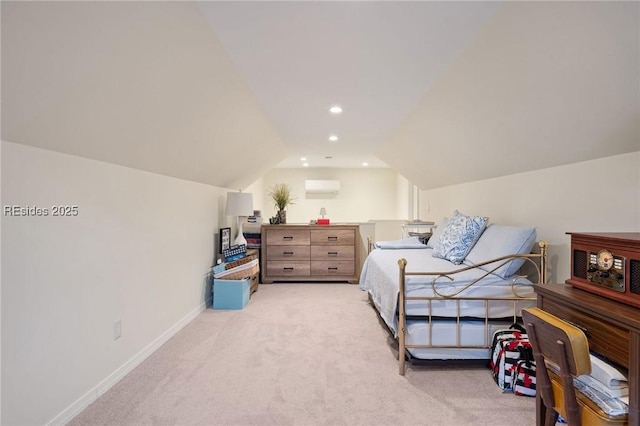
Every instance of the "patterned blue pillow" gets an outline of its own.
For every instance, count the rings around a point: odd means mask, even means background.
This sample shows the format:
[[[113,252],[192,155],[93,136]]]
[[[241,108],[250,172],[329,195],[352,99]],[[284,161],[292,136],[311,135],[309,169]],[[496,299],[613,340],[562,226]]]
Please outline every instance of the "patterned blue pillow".
[[[462,263],[466,256],[475,244],[484,230],[487,224],[488,218],[479,216],[467,216],[462,214],[456,210],[443,230],[439,240],[434,246],[432,256],[448,260],[457,265]]]

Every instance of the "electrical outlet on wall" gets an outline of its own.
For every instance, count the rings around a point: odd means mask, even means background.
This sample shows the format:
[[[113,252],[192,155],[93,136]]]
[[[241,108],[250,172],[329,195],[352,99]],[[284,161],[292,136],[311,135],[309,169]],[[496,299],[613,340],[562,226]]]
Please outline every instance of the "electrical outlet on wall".
[[[121,320],[118,320],[114,322],[113,329],[113,338],[114,340],[118,340],[121,336],[122,335]]]

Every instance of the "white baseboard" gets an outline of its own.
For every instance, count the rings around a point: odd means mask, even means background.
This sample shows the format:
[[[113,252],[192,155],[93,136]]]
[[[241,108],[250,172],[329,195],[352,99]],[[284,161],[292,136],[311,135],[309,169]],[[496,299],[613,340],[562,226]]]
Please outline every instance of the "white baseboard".
[[[110,389],[125,376],[152,354],[160,347],[206,309],[207,301],[206,301],[186,315],[152,342],[139,352],[81,397],[47,423],[47,425],[53,426],[64,425],[70,421],[90,404]]]

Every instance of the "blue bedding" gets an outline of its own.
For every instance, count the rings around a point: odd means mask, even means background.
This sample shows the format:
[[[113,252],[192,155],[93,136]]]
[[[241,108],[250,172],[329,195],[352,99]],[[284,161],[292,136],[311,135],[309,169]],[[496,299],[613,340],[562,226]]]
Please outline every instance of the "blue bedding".
[[[456,265],[446,260],[432,257],[433,250],[423,245],[420,249],[412,248],[374,249],[365,260],[359,282],[360,289],[368,292],[381,317],[392,331],[397,333],[397,305],[399,290],[399,273],[398,260],[402,258],[407,260],[406,272],[440,272],[445,273],[459,269],[465,265]],[[489,318],[502,318],[512,316],[514,312],[514,303],[509,301],[493,301],[473,300],[457,301],[450,299],[432,301],[431,308],[428,301],[408,301],[406,316],[428,316],[454,318],[458,317]],[[483,279],[460,293],[461,297],[492,298],[513,296],[512,283],[517,276],[512,276],[505,279],[480,269],[472,269],[452,275],[453,281],[443,277],[437,278],[435,287],[439,294],[451,295],[480,278]],[[433,285],[434,276],[407,276],[407,296],[434,296]],[[517,295],[529,297],[533,295],[532,283],[524,279],[518,279]],[[526,306],[531,306],[536,302],[524,301],[518,302],[517,309]]]

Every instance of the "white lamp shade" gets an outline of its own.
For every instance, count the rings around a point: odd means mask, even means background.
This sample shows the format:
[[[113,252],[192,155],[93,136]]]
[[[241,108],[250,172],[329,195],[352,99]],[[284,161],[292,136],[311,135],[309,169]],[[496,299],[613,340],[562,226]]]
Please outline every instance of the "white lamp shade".
[[[325,215],[327,214],[326,209],[327,208],[322,207],[320,210],[320,215],[324,218]]]
[[[253,206],[252,193],[228,192],[227,194],[225,214],[229,216],[249,216],[253,215]]]
[[[243,235],[242,228],[242,222],[240,218],[242,216],[249,216],[253,215],[253,202],[251,193],[231,192],[227,192],[226,208],[225,213],[229,216],[237,216],[237,236],[234,242],[235,245],[247,244],[247,242]]]

